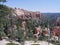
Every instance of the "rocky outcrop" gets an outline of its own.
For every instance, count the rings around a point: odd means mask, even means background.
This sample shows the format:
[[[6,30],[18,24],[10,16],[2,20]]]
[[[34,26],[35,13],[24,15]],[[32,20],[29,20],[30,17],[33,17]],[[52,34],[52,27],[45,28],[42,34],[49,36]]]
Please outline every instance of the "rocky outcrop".
[[[34,11],[29,11],[22,9],[18,8],[14,8],[13,11],[15,15],[13,16],[15,16],[22,19],[29,19],[33,18],[31,19],[40,18],[41,14],[39,11],[33,12]]]

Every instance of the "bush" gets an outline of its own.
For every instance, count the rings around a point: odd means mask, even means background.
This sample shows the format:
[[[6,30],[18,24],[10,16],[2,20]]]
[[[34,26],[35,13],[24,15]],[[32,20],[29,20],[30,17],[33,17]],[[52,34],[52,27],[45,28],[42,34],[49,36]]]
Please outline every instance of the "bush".
[[[33,45],[41,45],[39,44],[30,44]]]
[[[56,44],[54,45],[60,45],[60,43]]]
[[[20,44],[16,44],[11,42],[12,43],[8,43],[5,45],[18,45]]]
[[[55,41],[53,40],[50,41],[52,42],[50,43],[55,44]]]

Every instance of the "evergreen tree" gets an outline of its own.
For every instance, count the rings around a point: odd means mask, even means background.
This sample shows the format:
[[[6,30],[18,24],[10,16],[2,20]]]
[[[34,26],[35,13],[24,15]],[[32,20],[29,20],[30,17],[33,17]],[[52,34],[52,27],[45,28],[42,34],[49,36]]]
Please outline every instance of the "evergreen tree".
[[[4,32],[5,29],[6,29],[6,27],[8,27],[10,19],[9,19],[9,15],[11,14],[11,11],[10,8],[7,7],[6,5],[2,5],[2,4],[0,4],[0,31],[2,32],[0,34],[3,32]],[[3,30],[3,31],[2,31]]]

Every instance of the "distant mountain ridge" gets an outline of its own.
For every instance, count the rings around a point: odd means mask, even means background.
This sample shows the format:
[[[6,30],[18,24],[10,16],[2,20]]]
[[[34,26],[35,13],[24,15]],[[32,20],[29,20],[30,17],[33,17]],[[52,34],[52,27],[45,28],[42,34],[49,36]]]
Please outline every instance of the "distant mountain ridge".
[[[51,22],[56,25],[58,22],[59,24],[57,25],[60,25],[60,13],[42,13],[43,17],[44,15],[46,19],[50,22]],[[57,20],[58,20],[58,21],[57,22]]]
[[[51,18],[52,17],[56,19],[59,17],[60,17],[60,13],[42,13],[42,15],[48,18]]]
[[[42,15],[47,16],[53,16],[51,15],[56,16],[58,16],[56,17],[60,16],[60,13],[42,13]]]

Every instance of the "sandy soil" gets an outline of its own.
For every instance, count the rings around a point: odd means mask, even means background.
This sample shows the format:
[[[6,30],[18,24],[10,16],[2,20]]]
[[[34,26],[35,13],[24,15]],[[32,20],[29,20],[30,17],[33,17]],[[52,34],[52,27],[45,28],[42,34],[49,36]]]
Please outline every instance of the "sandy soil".
[[[10,42],[4,39],[0,41],[0,45],[5,45]],[[15,41],[12,41],[13,43],[21,45],[21,44]]]
[[[48,45],[48,43],[49,42],[43,41],[37,41],[39,42],[35,42],[35,44],[46,45]],[[0,45],[7,45],[5,44],[10,42],[4,39],[1,41],[0,40]],[[34,43],[34,41],[25,41],[24,45],[25,44],[26,45],[30,45]],[[13,41],[13,43],[21,45],[21,44],[15,41]],[[50,45],[54,45],[50,43],[49,43]]]
[[[37,44],[44,45],[49,45],[47,44],[52,45],[54,45],[45,41],[39,41],[34,43],[34,41],[25,41],[25,45]]]

